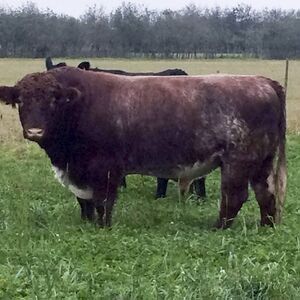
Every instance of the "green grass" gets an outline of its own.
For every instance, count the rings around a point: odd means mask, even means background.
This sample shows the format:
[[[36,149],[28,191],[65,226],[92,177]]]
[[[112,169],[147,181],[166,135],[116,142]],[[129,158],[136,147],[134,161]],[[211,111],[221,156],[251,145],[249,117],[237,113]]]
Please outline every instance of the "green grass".
[[[241,211],[232,228],[224,231],[215,231],[211,228],[218,214],[219,184],[219,172],[214,172],[208,179],[208,196],[206,202],[199,202],[191,197],[187,203],[178,203],[176,184],[170,184],[168,196],[165,200],[153,200],[155,181],[151,177],[129,176],[128,189],[121,191],[115,208],[112,229],[100,229],[91,224],[81,221],[77,204],[73,196],[56,182],[45,154],[33,144],[25,143],[19,147],[3,146],[0,151],[0,196],[0,241],[0,299],[298,299],[300,294],[300,241],[299,237],[300,219],[299,188],[300,168],[300,137],[288,136],[289,176],[288,195],[282,224],[275,229],[258,227],[259,215],[258,206],[252,195]]]

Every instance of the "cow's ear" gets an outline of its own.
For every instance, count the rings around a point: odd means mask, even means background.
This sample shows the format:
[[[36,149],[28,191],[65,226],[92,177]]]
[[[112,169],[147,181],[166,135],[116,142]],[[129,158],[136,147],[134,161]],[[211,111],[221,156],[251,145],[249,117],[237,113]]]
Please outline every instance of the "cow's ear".
[[[19,90],[15,87],[1,86],[0,89],[0,101],[13,106],[14,108],[16,105],[16,103],[19,103]]]
[[[69,103],[69,102],[73,102],[77,100],[81,97],[81,92],[76,88],[71,87],[64,90],[64,98],[66,99],[65,101]]]
[[[73,87],[63,88],[63,87],[59,85],[58,88],[57,86],[53,92],[53,93],[56,100],[55,102],[58,104],[68,103],[72,103],[79,99],[81,97],[81,93],[78,89]]]
[[[77,67],[81,69],[88,70],[90,69],[90,63],[88,61],[84,61],[80,63]]]

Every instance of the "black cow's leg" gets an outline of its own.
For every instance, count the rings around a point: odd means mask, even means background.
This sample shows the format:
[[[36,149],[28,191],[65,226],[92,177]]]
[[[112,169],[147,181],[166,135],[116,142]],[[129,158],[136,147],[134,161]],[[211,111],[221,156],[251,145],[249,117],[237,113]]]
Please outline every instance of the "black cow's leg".
[[[205,177],[197,179],[195,179],[192,184],[191,184],[189,189],[189,193],[195,193],[197,197],[203,198],[206,197],[205,182]]]
[[[206,197],[205,179],[205,177],[201,177],[203,178],[196,179],[193,183],[194,188],[195,190],[195,194],[199,197],[203,198]]]
[[[221,202],[220,209],[219,218],[216,224],[216,228],[222,228],[224,229],[229,227],[245,201],[247,200],[248,196],[248,184],[249,178],[247,173],[242,171],[242,164],[232,165],[234,164],[223,164],[221,171]]]
[[[95,209],[94,204],[92,200],[88,200],[82,199],[78,197],[77,198],[78,202],[81,208],[81,218],[85,220],[86,219],[90,221],[93,221],[94,217],[94,213]]]
[[[157,187],[156,194],[155,198],[157,199],[158,198],[162,198],[166,197],[166,196],[168,181],[170,179],[166,178],[161,178],[157,177]]]
[[[255,193],[255,195],[260,207],[261,217],[261,225],[269,225],[273,226],[275,221],[276,209],[275,186],[275,178],[273,170],[273,156],[264,161],[260,169],[255,173],[250,182],[253,189]]]

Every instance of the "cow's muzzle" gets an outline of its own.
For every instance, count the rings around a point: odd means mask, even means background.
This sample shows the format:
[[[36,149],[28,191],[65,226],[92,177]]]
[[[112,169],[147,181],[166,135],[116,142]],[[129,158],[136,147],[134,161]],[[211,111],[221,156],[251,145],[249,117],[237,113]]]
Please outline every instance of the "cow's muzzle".
[[[39,128],[30,128],[25,130],[25,137],[31,140],[35,141],[39,140],[43,137],[44,133],[44,130]]]

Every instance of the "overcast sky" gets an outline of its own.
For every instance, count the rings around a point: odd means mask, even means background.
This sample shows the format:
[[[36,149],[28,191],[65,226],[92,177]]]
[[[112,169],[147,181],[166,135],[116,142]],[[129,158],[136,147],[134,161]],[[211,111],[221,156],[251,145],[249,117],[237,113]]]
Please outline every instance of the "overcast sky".
[[[130,1],[118,0],[49,0],[35,0],[30,2],[36,3],[38,7],[42,9],[49,8],[56,13],[61,13],[77,17],[81,15],[90,7],[96,4],[97,7],[103,7],[105,11],[109,12],[122,4],[122,2],[129,2],[142,5],[147,8],[160,10],[169,8],[175,10],[182,8],[191,3],[193,3],[200,7],[212,7],[216,6],[225,7],[231,7],[241,3],[249,4],[256,9],[271,8],[294,9],[300,9],[300,0],[227,0],[213,0],[209,1],[197,0],[192,1],[190,0],[132,0]],[[0,7],[19,7],[27,2],[23,0],[0,0]]]

